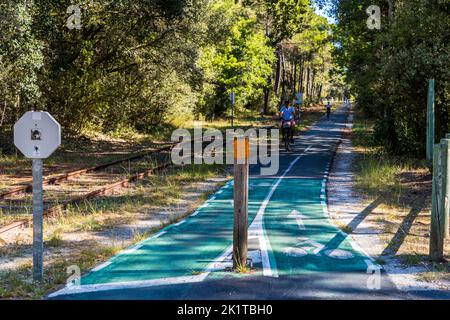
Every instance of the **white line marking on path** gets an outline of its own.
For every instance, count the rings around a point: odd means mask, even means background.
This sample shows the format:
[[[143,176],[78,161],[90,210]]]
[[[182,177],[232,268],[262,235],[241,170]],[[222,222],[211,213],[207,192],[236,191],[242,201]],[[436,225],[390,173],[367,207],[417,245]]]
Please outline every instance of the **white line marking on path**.
[[[92,272],[96,272],[106,267],[112,263],[112,261],[108,261],[104,263],[103,263],[92,269]]]
[[[232,253],[232,246],[231,246],[221,254],[221,255],[208,265],[205,271],[200,274],[191,276],[185,276],[145,280],[121,282],[105,284],[74,286],[68,286],[48,296],[50,298],[62,295],[83,293],[105,291],[111,290],[130,289],[157,286],[179,284],[202,282],[211,272],[223,269],[222,266],[223,261]],[[98,266],[98,270],[93,269],[92,271],[97,271],[112,263],[110,262]]]
[[[143,244],[139,244],[137,245],[136,245],[132,247],[131,248],[126,250],[119,254],[122,254],[120,255],[125,254],[129,254],[139,249],[145,245]]]
[[[190,216],[193,217],[199,214],[199,211],[196,211]]]
[[[177,284],[199,282],[203,281],[208,275],[208,274],[217,269],[217,264],[223,261],[227,256],[231,254],[232,248],[231,246],[220,256],[216,259],[207,267],[206,271],[198,275],[168,278],[164,278],[151,280],[125,282],[106,284],[75,286],[68,286],[48,296],[49,297],[53,297],[61,295],[81,293],[100,291],[114,290],[132,288],[147,287],[160,285]],[[92,269],[91,272],[96,272],[101,270],[110,265],[114,262],[115,258],[121,255],[129,254],[139,249],[145,245],[143,244],[137,244],[132,247],[121,252],[114,257]],[[226,183],[223,187],[216,192],[216,194],[206,201],[214,201],[216,199],[216,195],[223,193],[224,189],[233,186],[233,180]],[[208,207],[209,203],[205,202],[195,211],[189,217],[195,217],[200,213],[200,209]],[[158,238],[168,232],[166,231],[160,231],[160,232],[148,238],[153,239]],[[182,220],[172,226],[178,226],[186,222],[186,220]],[[233,205],[233,200],[230,201]]]
[[[156,234],[149,238],[153,239],[157,238],[161,236],[166,233],[168,232],[166,231],[162,231]]]
[[[136,281],[122,282],[104,284],[73,286],[66,287],[48,296],[50,298],[62,295],[75,294],[104,291],[126,289],[131,289],[148,287],[164,285],[168,285],[189,283],[200,282],[204,280],[208,274],[203,273],[202,274],[193,276],[187,276],[157,279]]]
[[[278,277],[278,273],[275,260],[273,270],[270,263],[269,253],[272,249],[269,240],[265,231],[263,217],[267,206],[269,202],[275,191],[283,179],[289,172],[293,167],[313,146],[309,146],[309,147],[305,149],[303,153],[297,157],[291,162],[289,166],[279,178],[273,186],[260,207],[258,212],[253,222],[249,228],[249,234],[256,234],[259,240],[261,251],[262,260],[263,268],[263,275],[271,277]]]
[[[115,283],[77,286],[68,286],[48,296],[50,298],[62,295],[102,291],[139,288],[164,285],[178,284],[200,282],[204,280],[211,272],[222,269],[221,263],[232,253],[232,246],[229,246],[220,256],[210,263],[204,272],[198,275],[166,278]],[[255,237],[255,233],[259,240],[261,249],[261,255],[263,266],[263,272],[264,276],[278,277],[278,273],[276,269],[272,270],[269,257],[268,252],[272,250],[264,228],[263,217],[265,210],[273,194],[283,179],[292,168],[309,150],[313,146],[308,146],[303,153],[293,160],[283,174],[272,187],[262,204],[253,222],[249,228],[249,232],[254,231],[249,237]],[[112,261],[109,261],[92,270],[97,271],[112,263]],[[168,231],[162,231],[149,238],[154,239],[160,237]],[[233,185],[233,180],[223,187],[223,189]],[[129,249],[134,251],[143,245],[140,245]],[[200,211],[196,210],[191,216],[197,215]],[[206,203],[199,208],[204,208],[209,205]],[[183,220],[180,224],[186,222]]]
[[[186,220],[183,220],[177,223],[173,225],[175,226],[180,226],[182,224],[186,222]]]

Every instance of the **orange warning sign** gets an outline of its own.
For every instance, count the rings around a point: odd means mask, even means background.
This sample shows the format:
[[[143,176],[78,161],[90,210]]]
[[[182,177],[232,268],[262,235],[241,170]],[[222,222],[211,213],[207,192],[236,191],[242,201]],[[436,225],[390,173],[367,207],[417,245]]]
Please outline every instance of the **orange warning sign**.
[[[243,159],[243,158],[247,160],[249,159],[249,137],[242,137],[238,138],[234,138],[234,158],[235,160],[239,159]]]

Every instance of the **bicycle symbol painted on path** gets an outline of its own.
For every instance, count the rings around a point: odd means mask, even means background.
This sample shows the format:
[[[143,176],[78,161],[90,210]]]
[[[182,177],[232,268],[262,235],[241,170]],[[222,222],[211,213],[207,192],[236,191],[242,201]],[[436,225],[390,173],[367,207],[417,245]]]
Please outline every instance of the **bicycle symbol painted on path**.
[[[298,238],[301,240],[298,244],[283,251],[283,253],[289,256],[298,257],[303,257],[309,255],[313,255],[320,256],[323,250],[326,256],[330,258],[342,260],[346,260],[354,258],[354,255],[350,252],[346,250],[338,249],[327,249],[327,247],[317,242],[307,238]]]

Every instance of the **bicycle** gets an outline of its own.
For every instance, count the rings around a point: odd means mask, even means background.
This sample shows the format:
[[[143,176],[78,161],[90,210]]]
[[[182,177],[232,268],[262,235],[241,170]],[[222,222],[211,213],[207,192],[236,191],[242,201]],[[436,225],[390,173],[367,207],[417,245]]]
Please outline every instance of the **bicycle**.
[[[290,145],[291,141],[291,133],[292,128],[291,125],[291,121],[282,121],[282,135],[285,149],[287,150],[285,151],[291,151]]]

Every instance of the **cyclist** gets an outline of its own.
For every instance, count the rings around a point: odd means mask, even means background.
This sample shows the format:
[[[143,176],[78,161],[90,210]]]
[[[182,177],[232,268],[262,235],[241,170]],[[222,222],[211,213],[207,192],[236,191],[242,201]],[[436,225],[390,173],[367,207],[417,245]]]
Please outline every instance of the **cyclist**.
[[[293,142],[293,137],[295,125],[295,116],[296,112],[295,108],[291,106],[291,104],[290,100],[286,100],[284,104],[281,108],[280,110],[280,114],[281,122],[280,127],[282,130],[284,122],[285,123],[289,121],[291,130],[290,135],[290,140],[292,144]]]

